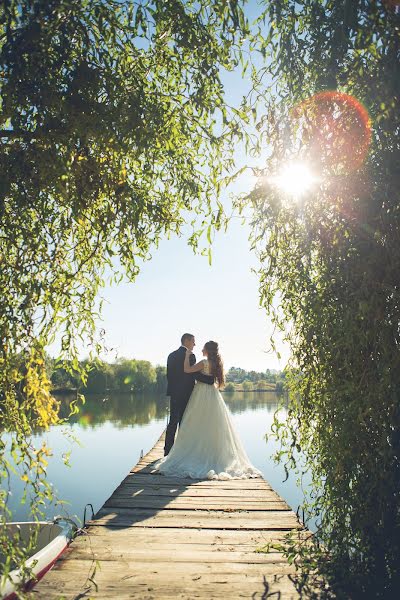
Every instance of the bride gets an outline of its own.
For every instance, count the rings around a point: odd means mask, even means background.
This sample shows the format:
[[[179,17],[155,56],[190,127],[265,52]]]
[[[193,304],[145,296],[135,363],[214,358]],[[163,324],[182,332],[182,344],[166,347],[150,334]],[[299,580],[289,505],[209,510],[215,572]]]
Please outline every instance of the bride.
[[[209,340],[204,346],[202,351],[204,359],[190,367],[189,359],[191,352],[187,350],[184,363],[184,373],[194,373],[198,371],[214,377],[214,385],[210,385],[200,382],[196,383],[183,416],[176,440],[169,454],[158,462],[154,468],[162,474],[179,477],[188,477],[196,479],[217,479],[221,480],[254,478],[262,476],[260,471],[251,464],[236,432],[229,412],[218,388],[224,385],[224,377],[222,361],[218,349],[218,343]]]

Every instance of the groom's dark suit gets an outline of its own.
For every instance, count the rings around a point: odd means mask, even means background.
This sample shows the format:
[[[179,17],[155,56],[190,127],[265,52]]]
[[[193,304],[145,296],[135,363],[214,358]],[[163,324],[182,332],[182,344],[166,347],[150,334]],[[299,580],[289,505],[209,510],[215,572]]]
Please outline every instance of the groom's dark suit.
[[[182,346],[180,348],[169,355],[167,361],[167,382],[168,380],[167,394],[170,398],[170,417],[166,432],[164,454],[168,454],[174,442],[177,426],[181,421],[187,404],[195,384],[195,379],[204,383],[212,385],[214,382],[214,377],[203,374],[199,372],[193,373],[184,373],[184,361],[187,349]],[[196,362],[195,354],[191,354],[189,358],[190,365],[193,366]]]

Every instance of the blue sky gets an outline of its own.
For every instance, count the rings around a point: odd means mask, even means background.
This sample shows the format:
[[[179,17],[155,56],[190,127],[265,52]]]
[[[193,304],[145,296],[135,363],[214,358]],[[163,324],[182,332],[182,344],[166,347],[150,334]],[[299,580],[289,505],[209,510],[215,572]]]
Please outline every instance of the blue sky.
[[[104,290],[103,324],[107,346],[114,348],[108,355],[109,360],[123,356],[149,360],[155,364],[165,364],[168,353],[178,347],[181,334],[187,330],[196,336],[195,354],[200,359],[202,344],[211,339],[219,343],[226,368],[235,366],[262,371],[268,368],[284,368],[288,354],[287,348],[276,339],[281,348],[282,356],[280,361],[271,350],[269,340],[272,328],[264,310],[259,308],[258,278],[250,269],[257,267],[257,258],[250,252],[248,238],[249,228],[236,218],[230,225],[226,233],[218,232],[213,243],[213,259],[210,267],[206,257],[194,254],[183,237],[162,241],[151,261],[145,263],[135,283],[122,283]]]

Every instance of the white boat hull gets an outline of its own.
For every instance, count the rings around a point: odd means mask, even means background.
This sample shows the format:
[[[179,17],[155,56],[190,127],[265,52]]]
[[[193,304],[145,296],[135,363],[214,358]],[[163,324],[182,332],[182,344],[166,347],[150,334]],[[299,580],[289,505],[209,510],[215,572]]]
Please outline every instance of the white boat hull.
[[[16,589],[20,588],[21,584],[25,587],[33,587],[53,565],[57,559],[65,550],[72,538],[77,528],[73,521],[57,519],[53,522],[22,522],[8,523],[6,526],[12,536],[16,534],[21,538],[21,541],[28,540],[32,528],[39,527],[38,538],[35,553],[26,562],[26,566],[30,568],[34,577],[29,581],[23,581],[21,570],[17,568],[10,572],[9,576],[5,582],[0,582],[0,598],[3,600],[10,600],[16,597],[15,593]]]

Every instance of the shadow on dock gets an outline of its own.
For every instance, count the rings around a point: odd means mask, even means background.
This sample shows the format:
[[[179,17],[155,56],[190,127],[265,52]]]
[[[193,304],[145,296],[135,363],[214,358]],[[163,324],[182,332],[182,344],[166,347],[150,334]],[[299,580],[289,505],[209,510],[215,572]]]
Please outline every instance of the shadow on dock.
[[[163,510],[168,509],[169,505],[176,503],[176,499],[187,491],[191,486],[201,482],[201,480],[186,478],[172,478],[158,473],[154,468],[160,457],[141,466],[143,458],[139,463],[120,484],[94,517],[91,523],[102,524],[107,527],[129,527],[145,520],[147,521]]]

